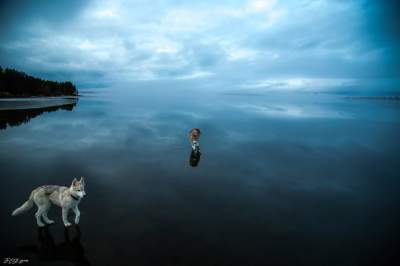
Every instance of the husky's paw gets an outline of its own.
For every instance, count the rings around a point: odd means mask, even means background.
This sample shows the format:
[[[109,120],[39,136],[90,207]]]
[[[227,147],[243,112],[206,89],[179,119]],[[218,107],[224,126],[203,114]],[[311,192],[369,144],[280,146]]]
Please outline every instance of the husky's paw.
[[[72,224],[68,222],[69,223],[64,223],[64,226],[67,227],[71,226]]]
[[[47,220],[46,222],[48,225],[56,223],[52,220]]]
[[[38,225],[38,227],[43,227],[47,224],[41,223],[36,225]]]

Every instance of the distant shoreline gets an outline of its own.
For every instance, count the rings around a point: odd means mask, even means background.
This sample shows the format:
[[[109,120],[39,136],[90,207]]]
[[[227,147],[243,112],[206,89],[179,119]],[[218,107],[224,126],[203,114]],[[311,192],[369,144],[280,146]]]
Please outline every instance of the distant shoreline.
[[[82,96],[80,94],[76,95],[58,95],[54,96],[40,95],[31,95],[33,96],[23,95],[20,96],[16,95],[1,95],[0,93],[0,102],[1,100],[16,99],[27,99],[44,98],[50,98],[48,99],[55,98],[78,98]]]
[[[73,83],[69,81],[63,81],[63,82],[47,80],[42,79],[31,76],[23,72],[8,68],[4,69],[0,65],[0,98],[20,98],[43,97],[78,97],[79,95],[78,91]]]
[[[357,99],[374,100],[385,100],[396,101],[400,101],[400,96],[396,95],[392,95],[394,96],[347,96],[344,98],[351,99]]]
[[[54,96],[52,97],[32,97],[4,98],[0,98],[0,112],[5,111],[22,110],[39,109],[56,107],[60,107],[68,105],[75,104],[78,102],[79,97],[75,96]]]
[[[79,99],[80,95],[75,96],[71,95],[62,95],[60,96],[25,96],[17,97],[13,96],[7,97],[0,97],[0,101],[5,101],[18,100],[22,100],[27,99],[25,100],[42,99]]]

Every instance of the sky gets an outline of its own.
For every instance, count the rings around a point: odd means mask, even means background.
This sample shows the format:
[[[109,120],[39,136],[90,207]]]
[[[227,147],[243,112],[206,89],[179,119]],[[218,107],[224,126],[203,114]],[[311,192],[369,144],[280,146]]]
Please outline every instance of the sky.
[[[24,0],[8,1],[2,0],[0,4],[0,66],[18,69],[39,77],[58,80],[71,80],[81,88],[109,87],[119,83],[124,84],[152,83],[157,84],[187,84],[201,88],[215,88],[228,87],[242,89],[285,90],[318,89],[365,86],[376,87],[388,86],[400,91],[400,66],[400,17],[396,12],[400,7],[395,1],[351,0],[274,0],[218,1],[214,0],[194,1],[177,0],[165,1],[124,0],[104,1],[96,0],[80,1]]]

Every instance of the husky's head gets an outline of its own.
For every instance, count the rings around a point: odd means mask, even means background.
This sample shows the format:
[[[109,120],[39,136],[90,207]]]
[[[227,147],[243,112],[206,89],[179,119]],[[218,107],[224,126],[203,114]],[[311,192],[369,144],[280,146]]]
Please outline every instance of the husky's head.
[[[81,179],[78,181],[75,177],[70,187],[70,190],[73,195],[77,197],[82,198],[86,195],[85,190],[85,184],[84,179],[82,176]]]
[[[200,129],[196,128],[192,128],[194,129],[191,129],[190,134],[192,139],[198,140],[200,137]]]

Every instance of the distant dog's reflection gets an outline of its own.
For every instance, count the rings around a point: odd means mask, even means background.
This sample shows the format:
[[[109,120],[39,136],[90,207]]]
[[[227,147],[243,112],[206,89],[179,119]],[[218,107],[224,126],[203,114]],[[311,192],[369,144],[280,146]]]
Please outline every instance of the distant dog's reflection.
[[[43,227],[38,227],[38,234],[39,246],[32,245],[20,247],[19,250],[27,255],[30,253],[34,253],[39,261],[54,262],[67,261],[73,263],[73,265],[90,265],[84,253],[84,249],[80,241],[81,235],[80,227],[76,226],[76,232],[73,234],[69,231],[74,229],[71,227],[65,228],[64,233],[64,242],[56,244],[48,226]],[[72,239],[70,235],[74,235]]]
[[[199,163],[201,155],[200,151],[196,149],[197,150],[192,150],[190,155],[189,164],[193,167],[197,167]]]

